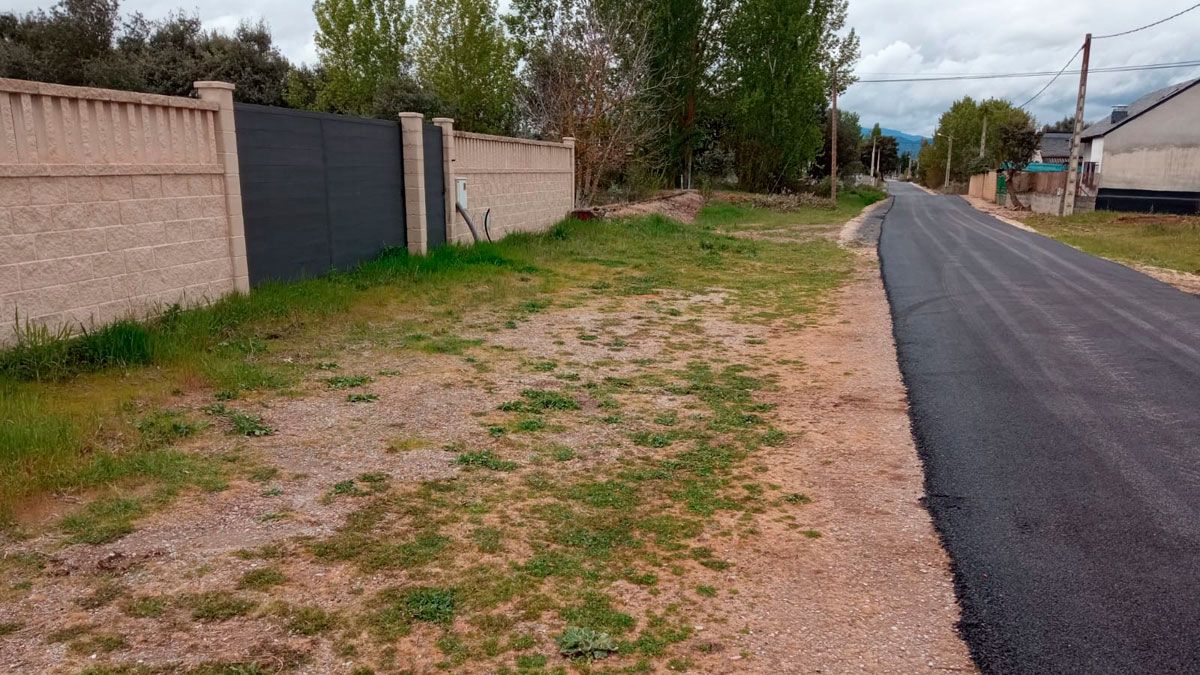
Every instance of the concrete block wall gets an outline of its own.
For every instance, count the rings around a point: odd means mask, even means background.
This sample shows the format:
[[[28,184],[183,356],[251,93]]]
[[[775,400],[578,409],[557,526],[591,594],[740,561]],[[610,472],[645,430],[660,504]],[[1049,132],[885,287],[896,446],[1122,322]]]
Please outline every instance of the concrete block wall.
[[[226,164],[222,143],[222,102],[0,79],[0,343],[12,341],[16,318],[57,327],[96,326],[124,316],[142,317],[172,303],[190,305],[215,299],[244,287],[244,242],[238,251],[231,229]],[[235,200],[240,217],[240,197]]]
[[[119,318],[143,318],[175,303],[189,306],[213,301],[229,293],[250,291],[232,85],[220,82],[195,82],[198,98],[172,97],[6,79],[0,79],[0,345],[12,341],[18,321],[79,329],[103,324]],[[556,143],[456,132],[451,119],[439,118],[433,121],[442,129],[448,242],[470,243],[469,229],[454,210],[456,177],[468,180],[469,209],[481,225],[485,211],[492,209],[492,236],[544,229],[566,216],[574,206],[574,140]],[[427,248],[422,116],[404,112],[400,117],[409,251],[422,255]]]
[[[520,139],[463,132],[453,132],[453,143],[449,145],[452,155],[446,174],[467,179],[468,209],[477,226],[482,229],[485,212],[491,208],[490,230],[495,239],[514,232],[534,232],[544,230],[565,217],[574,207],[574,141],[569,138],[560,143]],[[472,241],[469,229],[461,215],[455,213],[448,231],[448,241],[467,244]],[[455,198],[453,191],[447,197],[452,205]]]

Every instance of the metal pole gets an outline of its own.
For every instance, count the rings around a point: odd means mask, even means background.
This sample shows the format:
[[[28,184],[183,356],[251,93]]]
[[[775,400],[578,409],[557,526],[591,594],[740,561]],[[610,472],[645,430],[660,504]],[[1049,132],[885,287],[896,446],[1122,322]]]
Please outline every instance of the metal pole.
[[[1081,135],[1083,128],[1087,82],[1092,34],[1088,33],[1085,37],[1079,86],[1068,170],[1067,185],[1062,196],[1059,212],[1062,216],[1073,215],[1079,180],[1078,164],[1079,162]]]

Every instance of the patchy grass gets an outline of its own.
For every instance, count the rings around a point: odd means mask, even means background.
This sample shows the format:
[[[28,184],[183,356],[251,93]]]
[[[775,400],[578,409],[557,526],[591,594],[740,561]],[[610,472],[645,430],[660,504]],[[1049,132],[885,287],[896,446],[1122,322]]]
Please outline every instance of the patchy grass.
[[[1023,221],[1043,234],[1062,241],[1091,254],[1124,262],[1150,265],[1200,275],[1200,218],[1169,215],[1137,214],[1097,211],[1090,213],[1080,213],[1065,218],[1049,215],[1035,214],[1027,216]]]
[[[332,301],[320,308],[277,288],[277,314],[247,315],[191,355],[212,360],[221,377],[200,376],[186,361],[158,360],[50,381],[0,380],[20,397],[37,396],[40,411],[67,424],[59,442],[49,421],[35,447],[61,442],[60,468],[78,472],[105,451],[120,458],[177,457],[192,463],[114,472],[103,493],[62,524],[76,541],[107,542],[130,531],[140,517],[186,487],[218,487],[237,464],[177,446],[244,447],[251,499],[283,494],[260,520],[292,514],[295,525],[333,518],[327,528],[228,555],[194,577],[218,570],[228,589],[170,597],[147,594],[134,583],[109,599],[97,587],[94,600],[151,626],[252,616],[315,644],[323,640],[344,663],[386,671],[402,669],[403,640],[422,640],[444,670],[559,670],[604,658],[622,673],[688,665],[689,616],[715,609],[713,573],[731,568],[719,543],[735,534],[750,538],[757,514],[793,506],[758,483],[749,457],[785,440],[760,394],[774,385],[739,345],[729,349],[716,340],[707,319],[786,327],[802,325],[850,271],[849,256],[827,241],[781,244],[731,236],[754,225],[759,213],[713,205],[692,226],[653,216],[614,222],[564,223],[543,235],[515,235],[498,244],[434,253],[438,263],[425,268],[400,255],[301,286]],[[250,411],[270,410],[289,397],[320,395],[346,415],[343,401],[367,403],[370,374],[412,379],[409,366],[447,366],[489,401],[459,428],[425,428],[419,414],[374,437],[337,421],[328,432],[362,442],[363,463],[313,484],[284,458],[254,455],[270,426]],[[552,352],[536,353],[467,335],[527,336],[503,330],[509,323],[534,335],[557,311],[603,303],[604,320],[563,328]],[[404,472],[402,453],[438,446],[454,454],[444,479],[419,480]],[[376,355],[404,359],[403,371],[383,371],[393,363],[361,364],[364,344]],[[210,402],[207,418],[179,404],[176,390]],[[314,583],[337,585],[333,593],[312,594]],[[23,488],[14,487],[3,498],[18,502]],[[94,487],[89,475],[69,484]],[[94,434],[95,424],[120,433]],[[27,475],[50,476],[46,465]],[[33,567],[13,576],[38,577]],[[605,358],[583,359],[582,350]]]
[[[276,567],[263,567],[247,571],[238,582],[237,589],[244,590],[266,591],[275,586],[286,583],[287,577]]]
[[[191,617],[195,620],[203,622],[216,622],[225,621],[233,618],[247,615],[257,607],[257,603],[227,591],[210,591],[201,593],[185,595],[181,599],[182,605],[190,611]]]

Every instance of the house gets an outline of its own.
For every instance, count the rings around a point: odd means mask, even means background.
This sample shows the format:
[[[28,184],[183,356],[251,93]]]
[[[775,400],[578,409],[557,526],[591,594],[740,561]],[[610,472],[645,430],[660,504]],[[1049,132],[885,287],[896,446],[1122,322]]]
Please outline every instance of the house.
[[[1155,211],[1179,213],[1200,213],[1200,117],[1200,78],[1175,84],[1143,96],[1127,106],[1116,106],[1106,118],[1087,127],[1081,137],[1082,183],[1096,189],[1097,209],[1128,211]]]
[[[1042,136],[1038,150],[1033,161],[1048,164],[1060,164],[1065,165],[1069,163],[1072,132],[1046,132]]]

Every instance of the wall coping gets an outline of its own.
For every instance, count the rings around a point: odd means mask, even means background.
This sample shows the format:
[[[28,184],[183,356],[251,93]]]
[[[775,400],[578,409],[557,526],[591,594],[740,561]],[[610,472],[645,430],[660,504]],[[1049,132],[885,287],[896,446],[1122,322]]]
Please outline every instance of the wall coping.
[[[503,142],[560,148],[570,148],[571,146],[561,142],[545,141],[502,136],[460,131],[455,131],[454,135],[459,138],[467,138],[492,141]]]
[[[164,175],[222,174],[224,170],[221,164],[158,164],[145,162],[132,164],[0,164],[0,177],[76,176]]]
[[[219,110],[219,105],[213,102],[190,98],[100,88],[72,86],[5,78],[0,78],[0,92],[6,92],[67,98],[98,100],[120,103],[127,103],[215,111]]]

